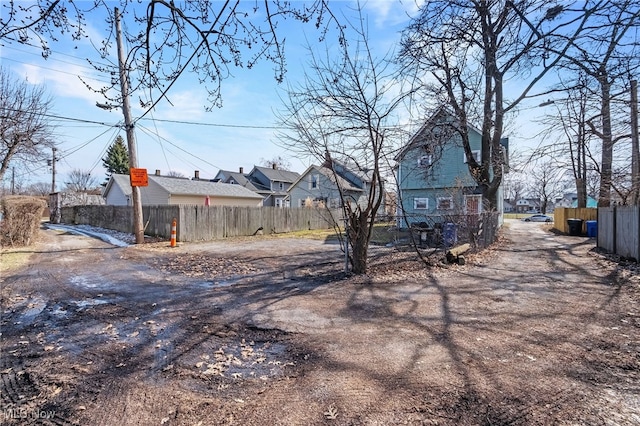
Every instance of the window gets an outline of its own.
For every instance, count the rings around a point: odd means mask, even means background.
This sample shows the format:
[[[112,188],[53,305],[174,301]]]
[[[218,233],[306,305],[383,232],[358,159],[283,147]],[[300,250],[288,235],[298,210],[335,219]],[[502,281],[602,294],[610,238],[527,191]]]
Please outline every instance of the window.
[[[275,207],[282,208],[283,206],[283,199],[281,198],[276,198],[275,201]]]
[[[318,175],[311,175],[311,180],[309,183],[309,189],[317,189],[318,187]]]
[[[472,152],[473,158],[477,161],[475,162],[480,162],[481,160],[481,151],[479,150],[472,150]],[[463,162],[466,163],[467,163],[467,158],[465,153],[463,151]]]
[[[427,167],[431,165],[432,163],[432,156],[430,153],[429,155],[425,155],[421,156],[418,160],[418,166],[421,167]]]
[[[428,207],[428,198],[414,198],[414,208],[415,210],[422,209],[427,209]]]
[[[284,190],[284,184],[285,183],[281,182],[279,184],[279,190],[282,190],[280,191]]]
[[[451,210],[453,205],[452,202],[452,198],[450,197],[441,197],[437,199],[437,209],[440,210]]]
[[[476,214],[481,213],[482,209],[482,195],[466,195],[465,198],[465,212],[468,214]]]

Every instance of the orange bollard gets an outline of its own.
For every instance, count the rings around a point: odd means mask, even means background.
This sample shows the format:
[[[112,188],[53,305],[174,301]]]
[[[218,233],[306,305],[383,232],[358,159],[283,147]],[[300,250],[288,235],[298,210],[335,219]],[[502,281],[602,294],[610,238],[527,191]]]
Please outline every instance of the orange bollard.
[[[175,218],[174,218],[172,222],[171,234],[170,245],[172,247],[176,247],[176,238],[177,222]]]

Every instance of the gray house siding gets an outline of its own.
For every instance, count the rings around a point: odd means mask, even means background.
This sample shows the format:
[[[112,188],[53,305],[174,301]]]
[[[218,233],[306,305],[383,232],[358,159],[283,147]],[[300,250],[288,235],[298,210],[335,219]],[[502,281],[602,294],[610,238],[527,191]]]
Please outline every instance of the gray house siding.
[[[325,175],[315,168],[311,168],[306,172],[294,187],[290,189],[289,194],[291,207],[304,207],[308,199],[312,202],[324,201],[326,206],[334,206],[337,202],[339,205],[340,194],[335,184]]]
[[[333,171],[327,168],[318,166],[311,166],[302,175],[299,180],[295,182],[289,191],[290,208],[303,207],[309,204],[316,205],[321,202],[326,206],[330,208],[340,208],[342,201],[339,188],[342,188],[342,192],[345,202],[349,202],[353,206],[358,205],[364,208],[368,205],[368,183],[359,178],[355,173],[346,174],[342,165],[339,169],[337,166],[334,170],[339,171],[337,178]],[[380,214],[384,214],[384,208],[379,208]],[[379,194],[383,201],[384,203],[384,194]],[[346,179],[346,176],[350,177],[354,180]],[[339,186],[335,183],[339,181]]]
[[[105,203],[108,205],[124,206],[131,205],[131,189],[129,175],[123,175],[113,174],[103,192],[103,198],[105,198]]]
[[[165,189],[161,187],[158,183],[151,179],[149,179],[147,187],[142,187],[140,192],[141,192],[142,205],[165,205],[170,204],[170,200],[171,198],[169,192]]]
[[[126,194],[122,191],[121,187],[114,185],[107,195],[105,202],[107,205],[124,206],[130,205],[130,194]]]
[[[208,197],[210,205],[260,206],[262,197],[254,192],[239,185],[234,185],[216,182],[184,179],[153,175],[149,175],[148,186],[140,188],[142,205],[194,204],[204,206]],[[124,175],[114,175],[105,188],[104,197],[108,205],[131,205],[131,188],[128,176]]]

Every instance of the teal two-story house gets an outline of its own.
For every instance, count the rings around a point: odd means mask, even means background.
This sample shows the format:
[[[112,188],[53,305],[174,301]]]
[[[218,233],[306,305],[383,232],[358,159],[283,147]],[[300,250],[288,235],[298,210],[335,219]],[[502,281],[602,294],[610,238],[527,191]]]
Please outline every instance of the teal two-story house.
[[[433,114],[400,151],[395,158],[396,162],[395,172],[398,185],[398,226],[405,227],[418,223],[426,223],[430,226],[448,221],[455,217],[482,213],[482,192],[471,175],[468,167],[461,137],[456,127],[455,117],[444,108],[440,108]],[[480,131],[469,125],[468,130],[471,151],[476,160],[480,162],[482,145]],[[506,152],[508,140],[502,141]],[[497,199],[502,200],[502,188]]]

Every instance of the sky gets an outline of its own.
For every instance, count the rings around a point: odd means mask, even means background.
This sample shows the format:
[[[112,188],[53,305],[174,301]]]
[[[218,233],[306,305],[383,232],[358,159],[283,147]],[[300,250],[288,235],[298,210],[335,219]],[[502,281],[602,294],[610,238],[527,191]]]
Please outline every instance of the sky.
[[[241,167],[247,172],[263,161],[280,156],[290,162],[292,171],[302,172],[314,161],[309,158],[294,158],[278,144],[276,111],[282,111],[287,82],[294,85],[302,80],[308,55],[306,43],[319,39],[313,25],[289,22],[280,29],[286,40],[287,73],[285,84],[275,82],[272,63],[262,63],[252,69],[233,69],[233,76],[222,82],[222,107],[206,111],[206,94],[193,74],[184,73],[168,93],[168,102],[163,100],[135,126],[139,167],[148,169],[149,174],[159,170],[164,174],[171,170],[191,178],[198,169],[201,178],[213,178],[220,169],[236,171]],[[39,48],[15,43],[0,45],[0,58],[3,67],[9,68],[18,78],[26,78],[30,83],[44,85],[54,101],[52,114],[58,146],[56,168],[57,190],[61,190],[67,176],[74,168],[89,172],[101,183],[106,176],[102,161],[109,146],[118,135],[126,137],[125,132],[116,125],[123,120],[122,109],[106,111],[97,107],[96,102],[105,103],[104,97],[88,89],[81,79],[99,86],[111,77],[97,73],[87,60],[100,61],[99,55],[92,45],[102,39],[99,29],[106,27],[103,16],[89,17],[91,38],[80,43],[60,42],[50,44],[53,52],[48,59],[44,59]],[[369,26],[370,42],[375,54],[382,56],[397,48],[401,32],[417,8],[414,0],[368,0],[363,7]],[[51,182],[51,168],[44,162],[16,168],[16,179],[24,183]],[[353,15],[354,1],[329,2],[341,13]],[[135,94],[132,100],[134,119],[144,113]]]

